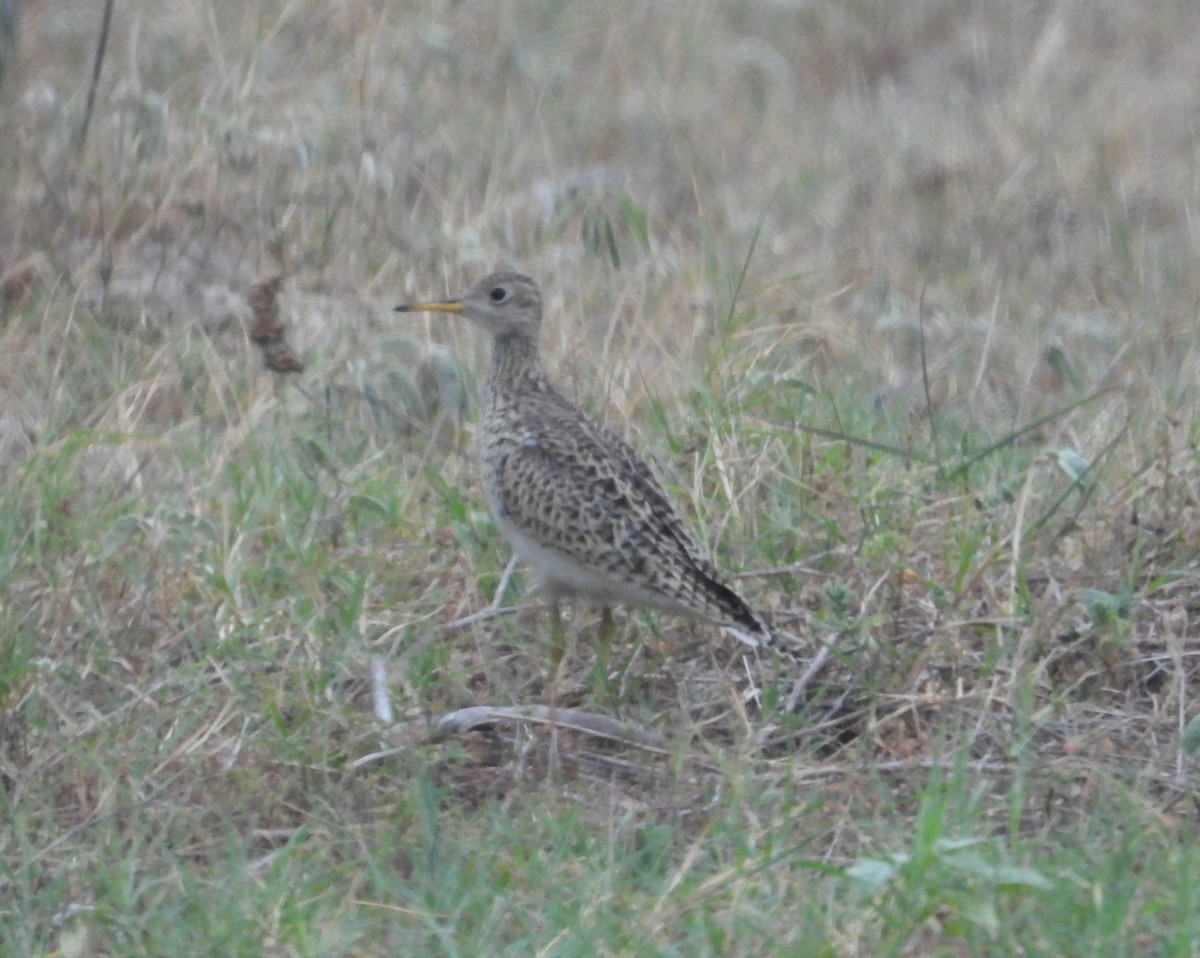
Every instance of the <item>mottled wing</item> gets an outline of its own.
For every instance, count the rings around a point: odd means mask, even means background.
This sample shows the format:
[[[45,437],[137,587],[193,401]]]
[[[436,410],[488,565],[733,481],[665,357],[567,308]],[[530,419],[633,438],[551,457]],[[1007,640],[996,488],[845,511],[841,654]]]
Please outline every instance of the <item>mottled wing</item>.
[[[734,625],[757,634],[764,625],[737,594],[724,583],[717,569],[704,556],[649,467],[627,443],[556,395],[543,393],[521,413],[522,435],[510,438],[505,448],[490,451],[496,481],[492,493],[505,518],[539,546],[557,552],[611,580],[645,589],[699,617]]]

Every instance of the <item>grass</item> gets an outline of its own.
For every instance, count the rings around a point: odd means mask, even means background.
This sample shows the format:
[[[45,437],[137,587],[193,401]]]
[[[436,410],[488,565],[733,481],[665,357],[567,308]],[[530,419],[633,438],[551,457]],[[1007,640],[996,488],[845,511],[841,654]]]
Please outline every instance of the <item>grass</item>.
[[[1200,952],[1195,746],[1199,483],[1195,124],[1197,11],[1185,3],[965,7],[945,2],[765,4],[434,4],[423,11],[305,1],[240,8],[165,2],[151,12],[118,6],[85,149],[77,149],[99,12],[28,9],[4,65],[0,191],[0,953],[18,955],[968,955],[1192,956]],[[617,614],[617,638],[601,658],[588,642],[597,614],[578,609],[567,675],[571,704],[654,735],[655,745],[529,722],[431,738],[437,718],[468,706],[538,704],[546,669],[546,617],[520,567],[489,617],[510,553],[484,506],[471,456],[476,388],[488,345],[466,325],[391,315],[395,302],[454,291],[501,265],[538,276],[547,299],[546,356],[566,390],[645,449],[711,552],[769,617],[829,656],[787,715],[788,676],[712,630],[634,610]],[[281,315],[303,373],[269,374],[248,337],[250,285],[282,272]],[[375,718],[371,666],[385,662],[395,722]]]

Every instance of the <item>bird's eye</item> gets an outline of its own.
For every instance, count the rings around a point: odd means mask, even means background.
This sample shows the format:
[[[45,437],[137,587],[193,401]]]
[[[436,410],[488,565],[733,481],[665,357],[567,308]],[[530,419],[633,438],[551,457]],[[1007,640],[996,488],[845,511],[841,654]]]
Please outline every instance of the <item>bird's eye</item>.
[[[491,300],[496,303],[501,303],[507,298],[508,292],[504,287],[497,287],[492,289],[489,295]]]

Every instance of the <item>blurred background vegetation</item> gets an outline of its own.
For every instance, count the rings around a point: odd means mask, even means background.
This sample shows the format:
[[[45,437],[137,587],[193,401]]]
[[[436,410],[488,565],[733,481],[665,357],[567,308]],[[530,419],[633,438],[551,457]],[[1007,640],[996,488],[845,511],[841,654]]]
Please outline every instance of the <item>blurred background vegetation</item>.
[[[1200,574],[1200,460],[1197,455],[1200,6],[1191,1],[776,0],[128,2],[116,1],[86,139],[82,131],[105,5],[74,0],[0,0],[0,910],[0,949],[13,954],[770,954],[1194,954],[1200,935],[1191,738]],[[455,293],[495,267],[521,269],[544,286],[547,360],[568,393],[646,448],[714,551],[774,620],[833,652],[797,717],[771,716],[787,685],[706,629],[630,614],[605,675],[583,638],[575,654],[580,704],[663,732],[665,754],[592,752],[586,742],[493,730],[434,747],[422,741],[428,718],[465,705],[536,700],[545,620],[516,575],[517,614],[448,627],[490,603],[509,555],[484,509],[470,455],[474,398],[488,343],[464,324],[391,315],[395,302]],[[252,341],[274,276],[294,373],[265,370]],[[373,718],[369,673],[376,656],[387,664],[400,732]]]

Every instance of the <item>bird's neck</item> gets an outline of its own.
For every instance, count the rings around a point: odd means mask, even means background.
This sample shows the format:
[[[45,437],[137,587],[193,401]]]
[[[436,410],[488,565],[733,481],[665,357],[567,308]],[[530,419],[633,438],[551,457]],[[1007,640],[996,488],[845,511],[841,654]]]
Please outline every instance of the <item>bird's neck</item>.
[[[531,386],[547,380],[536,342],[530,336],[513,334],[496,338],[494,342],[490,384],[492,391],[508,389],[528,390]]]

